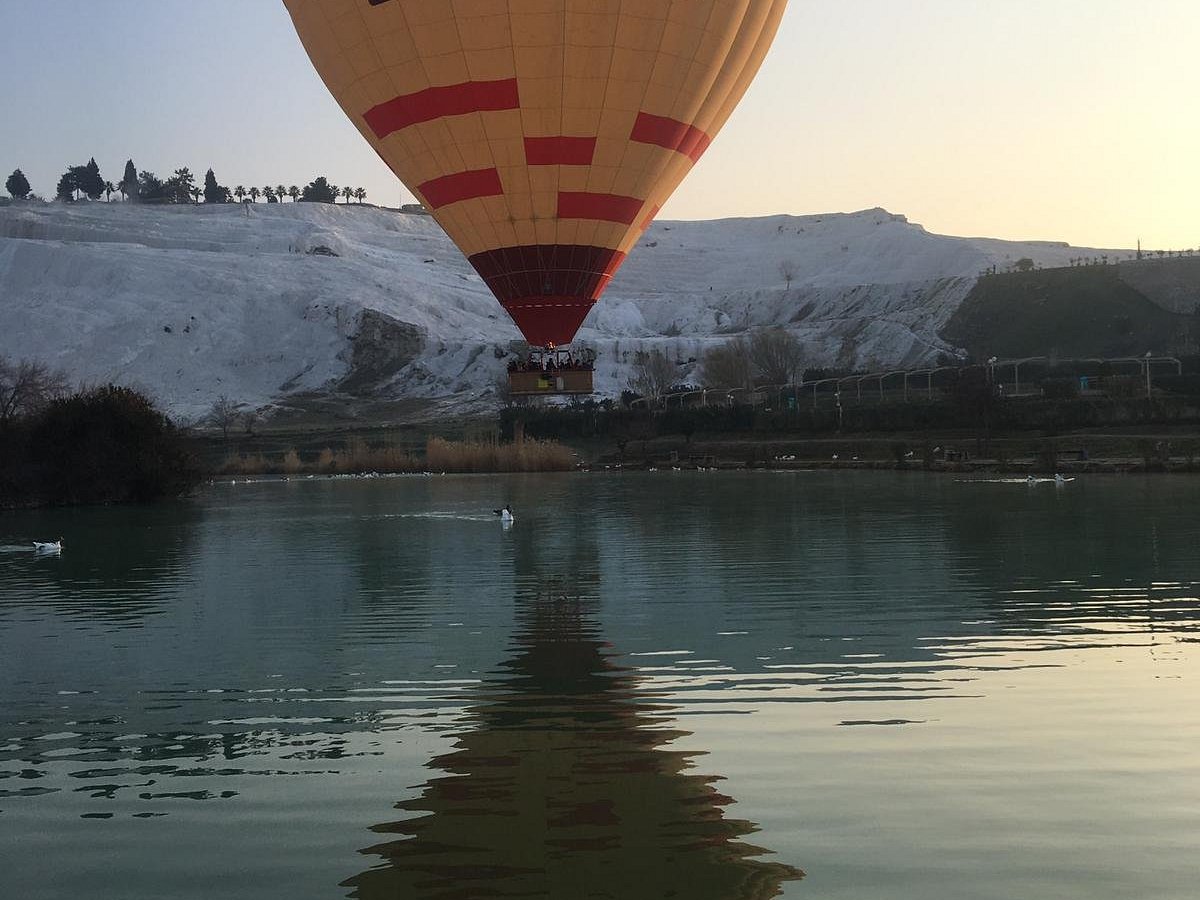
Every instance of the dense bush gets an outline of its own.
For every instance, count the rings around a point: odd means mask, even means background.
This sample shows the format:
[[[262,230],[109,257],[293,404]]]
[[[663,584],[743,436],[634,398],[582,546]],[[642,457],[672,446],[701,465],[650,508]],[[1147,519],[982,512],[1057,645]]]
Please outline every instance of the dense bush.
[[[183,494],[200,480],[201,470],[190,452],[184,435],[143,395],[132,389],[108,385],[54,400],[35,414],[9,423],[0,445],[0,504],[74,504],[143,501]]]
[[[1200,410],[1190,398],[1165,392],[1148,402],[1144,397],[1114,398],[1047,397],[999,401],[986,386],[970,379],[962,379],[940,399],[929,401],[915,397],[910,403],[865,404],[860,406],[848,401],[839,414],[826,395],[817,409],[807,400],[780,408],[755,407],[747,404],[662,409],[653,413],[643,408],[626,409],[587,402],[561,408],[510,408],[501,413],[502,431],[511,435],[515,420],[522,420],[527,435],[541,439],[608,439],[620,448],[657,437],[678,437],[690,442],[696,436],[709,439],[727,435],[765,435],[813,436],[840,433],[881,433],[965,430],[980,432],[1054,431],[1086,427],[1193,423],[1200,417]]]
[[[1174,393],[1183,394],[1194,396],[1200,395],[1200,374],[1183,374],[1181,375],[1155,375],[1153,379],[1154,388]]]
[[[1049,399],[1070,399],[1078,397],[1080,393],[1080,384],[1078,378],[1070,377],[1044,379],[1041,383],[1043,396]]]

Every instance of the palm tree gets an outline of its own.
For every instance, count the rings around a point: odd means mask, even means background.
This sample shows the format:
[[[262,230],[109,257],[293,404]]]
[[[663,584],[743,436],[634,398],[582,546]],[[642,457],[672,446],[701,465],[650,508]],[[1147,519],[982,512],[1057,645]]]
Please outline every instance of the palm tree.
[[[189,191],[194,203],[198,204],[203,194],[203,189],[197,186],[193,186]]]
[[[346,203],[349,203],[350,199],[354,196],[354,190],[348,186],[342,188],[341,194]]]
[[[259,188],[252,186],[248,192],[252,202],[257,202],[258,197],[261,196],[261,192]]]
[[[301,193],[299,186],[293,185],[287,188],[287,193],[292,199],[296,203]]]
[[[111,201],[111,196],[117,189],[111,181],[106,181],[104,188],[105,197],[107,202]]]
[[[287,190],[284,185],[280,184],[275,186],[275,192],[279,202],[282,202],[283,198],[287,194]]]
[[[237,185],[233,191],[234,196],[237,197],[238,201],[242,202],[247,194],[246,190],[242,185]]]
[[[366,191],[361,187],[357,187],[354,192],[354,196],[358,201],[360,205],[362,204],[365,199],[366,195]]]
[[[274,188],[268,184],[262,190],[262,194],[266,201],[269,203],[276,199]]]

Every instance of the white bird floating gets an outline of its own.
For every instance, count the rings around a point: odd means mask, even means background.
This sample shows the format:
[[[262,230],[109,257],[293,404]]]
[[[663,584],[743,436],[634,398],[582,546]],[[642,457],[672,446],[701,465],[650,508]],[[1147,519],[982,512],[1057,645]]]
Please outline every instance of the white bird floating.
[[[515,520],[511,510],[511,506],[506,504],[503,508],[493,510],[494,514],[500,517],[501,522],[505,524],[512,524]]]
[[[59,553],[62,549],[62,538],[60,537],[56,542],[47,542],[33,541],[33,547],[34,551],[40,553]]]

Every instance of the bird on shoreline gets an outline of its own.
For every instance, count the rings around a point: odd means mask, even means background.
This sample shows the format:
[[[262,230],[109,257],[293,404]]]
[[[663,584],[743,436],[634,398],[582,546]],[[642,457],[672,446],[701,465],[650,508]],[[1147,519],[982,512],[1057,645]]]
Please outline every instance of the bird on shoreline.
[[[61,537],[57,541],[51,542],[33,541],[33,547],[34,551],[40,553],[57,553],[62,551],[63,540]]]

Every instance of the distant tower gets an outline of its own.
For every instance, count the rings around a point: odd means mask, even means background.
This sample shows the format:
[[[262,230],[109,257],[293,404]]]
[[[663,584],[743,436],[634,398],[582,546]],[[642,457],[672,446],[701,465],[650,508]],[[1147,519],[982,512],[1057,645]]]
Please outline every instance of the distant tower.
[[[1143,257],[1141,246],[1140,237],[1137,242],[1137,252],[1136,256],[1137,260],[1141,260]]]

